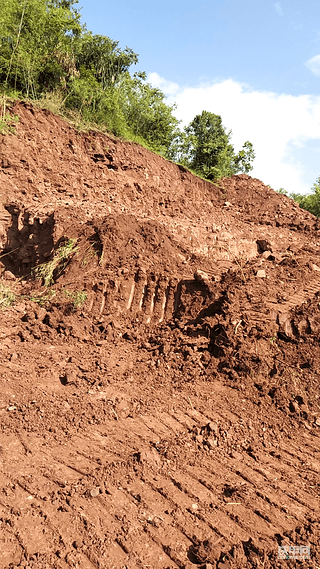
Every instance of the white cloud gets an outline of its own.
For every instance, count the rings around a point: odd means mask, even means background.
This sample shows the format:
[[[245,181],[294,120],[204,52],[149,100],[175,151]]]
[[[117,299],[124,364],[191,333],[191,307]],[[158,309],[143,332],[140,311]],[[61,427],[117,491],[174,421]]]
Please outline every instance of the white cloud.
[[[186,125],[198,114],[205,110],[221,115],[225,128],[233,131],[232,142],[237,152],[246,140],[252,142],[256,155],[254,170],[250,174],[277,189],[283,187],[290,192],[302,193],[309,192],[312,184],[318,174],[318,161],[310,178],[310,165],[304,166],[302,159],[297,160],[296,154],[306,152],[307,141],[314,140],[320,141],[320,98],[309,95],[295,96],[270,92],[254,91],[246,85],[230,79],[200,85],[196,87],[179,87],[173,95],[171,91],[165,91],[166,81],[152,73],[157,76],[157,85],[167,94],[169,103],[177,102],[176,116]]]
[[[317,55],[312,58],[308,60],[305,64],[309,69],[312,73],[318,76],[320,75],[320,55]]]
[[[274,6],[279,15],[282,16],[283,14],[283,12],[281,4],[279,2],[274,5]]]
[[[153,86],[158,88],[162,90],[167,96],[176,94],[179,90],[180,88],[178,84],[174,82],[167,81],[167,80],[159,76],[158,73],[154,72],[148,75],[148,80]]]

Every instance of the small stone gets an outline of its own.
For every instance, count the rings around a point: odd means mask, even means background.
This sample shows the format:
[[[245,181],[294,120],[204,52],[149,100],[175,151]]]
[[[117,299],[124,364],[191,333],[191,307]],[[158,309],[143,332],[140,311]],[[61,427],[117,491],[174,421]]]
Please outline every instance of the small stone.
[[[2,276],[5,280],[14,281],[16,280],[16,278],[14,274],[8,270],[4,271],[4,272]]]
[[[137,460],[140,463],[145,464],[151,467],[155,468],[161,466],[161,461],[160,457],[158,453],[154,448],[149,448],[151,449],[143,449],[135,454],[134,456]]]
[[[213,432],[217,435],[219,434],[219,430],[218,426],[213,422],[209,422],[207,426],[208,430],[212,431]]]
[[[319,426],[320,428],[320,417],[315,420],[315,425]]]
[[[47,311],[43,308],[40,307],[37,311],[36,314],[37,319],[40,319],[38,320],[43,321],[47,314]]]
[[[96,488],[92,488],[89,493],[92,498],[97,497],[100,493],[100,487],[94,487]]]
[[[198,268],[194,274],[194,279],[204,285],[208,286],[211,280],[208,274],[200,270]]]
[[[212,448],[217,447],[218,442],[212,437],[208,437],[208,439],[206,440],[206,444],[210,449],[214,449]]]
[[[319,273],[320,269],[317,265],[316,265],[312,263],[309,264],[310,268],[314,271],[318,271]]]
[[[232,206],[232,203],[228,201],[227,200],[224,204],[225,207],[229,207]]]
[[[261,255],[261,258],[266,259],[274,260],[275,258],[271,251],[267,250],[268,251],[264,251]]]
[[[195,503],[194,504],[193,503],[191,507],[193,510],[197,510],[198,509],[198,505]]]
[[[256,272],[256,276],[259,278],[265,278],[266,276],[266,271],[263,269],[261,269]]]

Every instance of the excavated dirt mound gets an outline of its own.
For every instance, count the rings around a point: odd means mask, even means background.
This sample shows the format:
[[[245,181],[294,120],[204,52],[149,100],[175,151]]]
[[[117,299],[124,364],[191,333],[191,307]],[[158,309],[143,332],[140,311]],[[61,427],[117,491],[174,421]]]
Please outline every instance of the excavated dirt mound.
[[[211,184],[137,145],[94,132],[79,133],[56,116],[21,103],[12,109],[20,118],[16,134],[0,138],[0,415],[0,569],[21,568],[191,569],[320,568],[319,478],[320,468],[319,338],[320,330],[320,287],[319,220],[282,195],[245,174]]]

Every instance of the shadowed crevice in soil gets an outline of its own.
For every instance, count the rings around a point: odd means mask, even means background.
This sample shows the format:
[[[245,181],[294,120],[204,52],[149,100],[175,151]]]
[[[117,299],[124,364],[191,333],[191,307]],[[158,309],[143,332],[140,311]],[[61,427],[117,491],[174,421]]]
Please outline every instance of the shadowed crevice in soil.
[[[11,223],[6,232],[6,240],[3,249],[0,253],[2,262],[6,268],[18,277],[22,277],[29,276],[32,268],[39,264],[47,261],[53,249],[54,243],[54,228],[55,226],[54,213],[42,218],[32,215],[29,211],[22,209],[15,205],[6,205],[5,208],[11,216]]]

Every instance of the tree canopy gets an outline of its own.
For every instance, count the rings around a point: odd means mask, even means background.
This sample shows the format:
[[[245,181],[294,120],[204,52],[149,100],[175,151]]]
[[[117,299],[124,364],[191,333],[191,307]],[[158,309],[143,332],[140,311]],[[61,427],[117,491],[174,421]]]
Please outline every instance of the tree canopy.
[[[311,194],[306,195],[293,193],[288,196],[298,203],[299,203],[300,207],[308,211],[313,214],[317,217],[320,217],[320,175],[316,181],[313,185],[311,189]]]
[[[185,129],[177,142],[175,151],[178,158],[184,164],[200,175],[210,180],[214,180],[222,177],[226,177],[241,172],[249,172],[252,168],[252,164],[254,157],[254,151],[251,143],[247,142],[243,145],[243,149],[237,154],[235,154],[234,148],[230,141],[232,133],[231,131],[227,132],[222,123],[222,120],[220,116],[204,110],[199,116],[198,114]]]

